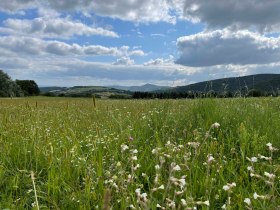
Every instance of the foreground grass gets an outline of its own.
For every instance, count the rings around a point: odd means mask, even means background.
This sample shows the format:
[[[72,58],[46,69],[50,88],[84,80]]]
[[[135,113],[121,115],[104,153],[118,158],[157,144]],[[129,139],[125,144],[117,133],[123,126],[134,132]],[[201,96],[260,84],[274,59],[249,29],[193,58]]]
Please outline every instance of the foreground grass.
[[[280,161],[279,149],[280,129],[280,99],[220,99],[188,100],[146,100],[133,101],[101,100],[96,102],[96,107],[91,99],[54,99],[35,98],[31,99],[0,100],[0,209],[151,209],[222,209],[280,209],[279,187]]]

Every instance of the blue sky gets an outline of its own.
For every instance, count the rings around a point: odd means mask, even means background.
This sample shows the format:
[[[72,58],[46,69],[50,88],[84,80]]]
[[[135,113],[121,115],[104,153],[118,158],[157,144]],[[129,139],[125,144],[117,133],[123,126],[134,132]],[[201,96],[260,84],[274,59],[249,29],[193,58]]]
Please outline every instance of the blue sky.
[[[253,0],[191,0],[93,0],[10,0],[0,2],[0,67],[14,79],[33,79],[41,86],[107,85],[142,85],[148,83],[173,86],[182,85],[213,79],[263,73],[280,73],[280,1],[276,0],[265,1]]]

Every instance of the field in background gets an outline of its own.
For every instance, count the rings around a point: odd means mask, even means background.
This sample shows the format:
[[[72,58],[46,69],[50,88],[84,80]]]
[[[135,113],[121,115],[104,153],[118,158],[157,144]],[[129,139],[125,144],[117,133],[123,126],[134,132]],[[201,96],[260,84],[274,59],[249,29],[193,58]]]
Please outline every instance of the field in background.
[[[191,209],[195,207],[202,209],[280,209],[279,185],[280,165],[280,142],[280,98],[241,99],[152,100],[104,100],[53,98],[26,98],[24,99],[0,99],[0,209],[131,209]]]

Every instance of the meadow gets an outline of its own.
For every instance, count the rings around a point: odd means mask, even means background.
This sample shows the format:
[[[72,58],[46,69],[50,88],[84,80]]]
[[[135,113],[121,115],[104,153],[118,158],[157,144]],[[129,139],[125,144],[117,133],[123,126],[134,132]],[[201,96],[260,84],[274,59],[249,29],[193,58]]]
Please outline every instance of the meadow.
[[[149,209],[280,209],[280,150],[280,98],[199,99],[191,100],[103,100],[59,98],[0,99],[0,209]]]

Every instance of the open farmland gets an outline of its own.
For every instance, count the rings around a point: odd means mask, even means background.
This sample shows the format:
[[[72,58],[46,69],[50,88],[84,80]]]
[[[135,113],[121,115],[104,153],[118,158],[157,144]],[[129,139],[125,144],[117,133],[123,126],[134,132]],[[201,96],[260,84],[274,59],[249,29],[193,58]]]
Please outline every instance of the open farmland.
[[[185,100],[104,100],[80,99],[44,98],[27,98],[23,99],[0,99],[0,209],[158,209],[222,209],[280,209],[280,188],[279,184],[280,168],[280,140],[280,98],[244,99],[207,99]]]

